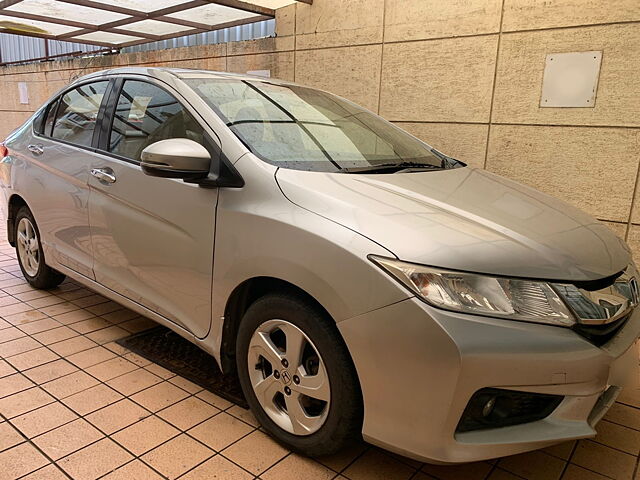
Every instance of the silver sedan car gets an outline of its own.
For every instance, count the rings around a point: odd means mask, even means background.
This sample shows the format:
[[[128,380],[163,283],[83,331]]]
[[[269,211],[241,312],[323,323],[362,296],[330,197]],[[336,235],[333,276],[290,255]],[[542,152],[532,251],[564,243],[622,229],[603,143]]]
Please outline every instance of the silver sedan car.
[[[601,223],[577,209],[527,187],[453,159],[361,107],[329,93],[278,80],[205,71],[151,68],[122,68],[89,74],[58,92],[1,146],[0,179],[9,242],[16,248],[24,277],[36,288],[53,288],[66,276],[170,328],[211,354],[226,375],[237,375],[252,411],[265,429],[291,449],[310,455],[330,454],[359,438],[407,456],[435,463],[465,462],[519,453],[568,440],[595,436],[594,426],[613,403],[637,360],[636,340],[640,332],[637,275],[628,247]]]

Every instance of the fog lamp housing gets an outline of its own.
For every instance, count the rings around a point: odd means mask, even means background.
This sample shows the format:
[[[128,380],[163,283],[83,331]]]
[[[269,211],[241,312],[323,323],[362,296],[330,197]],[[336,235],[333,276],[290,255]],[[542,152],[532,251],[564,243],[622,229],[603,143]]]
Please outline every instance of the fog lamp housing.
[[[483,388],[472,395],[463,413],[456,429],[457,433],[479,430],[497,428],[541,420],[551,414],[564,398],[563,396],[492,388]]]

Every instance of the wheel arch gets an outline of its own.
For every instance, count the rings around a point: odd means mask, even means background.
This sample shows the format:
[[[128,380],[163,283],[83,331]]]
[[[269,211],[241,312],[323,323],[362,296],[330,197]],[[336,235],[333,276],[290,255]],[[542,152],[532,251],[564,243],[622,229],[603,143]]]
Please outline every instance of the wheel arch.
[[[13,247],[15,247],[16,240],[15,223],[15,218],[20,208],[24,206],[29,207],[27,203],[21,195],[13,193],[10,197],[8,202],[7,217],[7,239],[9,244]]]
[[[326,317],[334,321],[328,311],[318,300],[301,288],[291,282],[274,277],[260,276],[245,280],[234,289],[227,300],[224,312],[224,322],[222,328],[222,336],[220,346],[220,361],[222,370],[226,374],[231,374],[235,372],[235,353],[237,333],[242,317],[251,304],[264,295],[276,293],[285,293],[292,294],[312,304],[324,313]]]

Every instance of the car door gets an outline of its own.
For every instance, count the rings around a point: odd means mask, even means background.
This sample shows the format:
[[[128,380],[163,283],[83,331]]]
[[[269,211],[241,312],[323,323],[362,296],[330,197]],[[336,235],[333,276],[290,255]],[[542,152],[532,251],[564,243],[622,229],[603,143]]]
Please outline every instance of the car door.
[[[53,256],[58,263],[87,277],[93,278],[93,258],[88,215],[89,190],[88,186],[89,170],[94,158],[94,138],[99,110],[109,82],[105,80],[85,83],[70,89],[62,94],[47,107],[45,119],[34,134],[25,154],[30,157],[26,164],[30,170],[25,176],[30,184],[22,186],[26,200],[34,215],[38,224],[46,254]]]
[[[144,174],[140,166],[141,151],[148,145],[169,138],[189,138],[210,148],[213,141],[182,99],[167,87],[145,80],[129,78],[119,79],[108,102],[107,116],[111,117],[110,128],[103,129],[98,152],[91,166],[89,208],[89,217],[94,255],[93,269],[98,283],[146,307],[203,338],[208,333],[211,319],[211,299],[215,216],[218,194],[216,188],[205,188],[177,179],[155,177]]]

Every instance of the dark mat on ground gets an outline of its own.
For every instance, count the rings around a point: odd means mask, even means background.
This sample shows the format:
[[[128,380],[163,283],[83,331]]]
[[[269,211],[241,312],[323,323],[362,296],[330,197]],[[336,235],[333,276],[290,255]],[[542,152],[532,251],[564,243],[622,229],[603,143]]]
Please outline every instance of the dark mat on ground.
[[[218,395],[245,408],[248,408],[237,379],[231,376],[223,375],[214,358],[195,345],[164,326],[160,326],[117,340],[118,344],[169,370]]]

